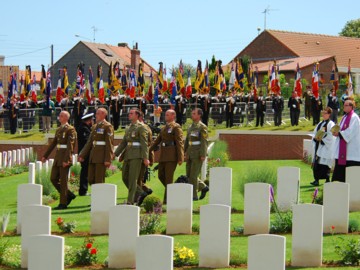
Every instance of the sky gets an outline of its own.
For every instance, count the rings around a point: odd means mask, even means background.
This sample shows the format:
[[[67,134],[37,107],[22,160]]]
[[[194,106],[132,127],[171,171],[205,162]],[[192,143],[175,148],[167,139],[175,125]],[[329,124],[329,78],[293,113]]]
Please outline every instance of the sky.
[[[60,1],[42,0],[21,0],[15,1],[1,0],[0,55],[5,56],[5,65],[18,65],[22,69],[31,64],[32,70],[41,71],[41,64],[48,66],[51,62],[50,46],[54,45],[54,63],[81,40],[93,42],[95,28],[95,42],[116,45],[120,42],[127,42],[131,48],[137,41],[143,59],[158,70],[158,62],[162,61],[168,68],[178,65],[180,60],[196,67],[198,58],[204,65],[206,60],[211,60],[212,55],[226,63],[234,57],[256,37],[264,28],[265,14],[266,8],[266,29],[334,35],[338,35],[348,20],[359,19],[360,0],[350,0],[343,2],[336,2],[324,0],[308,1],[255,0],[250,1],[234,0],[134,0],[130,1],[114,0],[64,0]]]

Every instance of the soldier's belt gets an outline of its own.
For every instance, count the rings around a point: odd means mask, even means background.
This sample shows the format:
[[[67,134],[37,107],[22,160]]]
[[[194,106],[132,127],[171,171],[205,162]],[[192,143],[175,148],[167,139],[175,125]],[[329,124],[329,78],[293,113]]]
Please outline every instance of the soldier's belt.
[[[199,141],[191,141],[190,140],[189,145],[199,145],[202,143]]]
[[[141,146],[140,142],[128,142],[128,144],[126,145],[131,146]]]
[[[67,147],[67,145],[65,144],[57,144],[57,149],[66,149]]]
[[[175,146],[175,142],[173,141],[171,142],[162,142],[161,146],[162,145],[164,147],[171,146]]]
[[[96,145],[101,146],[105,146],[106,145],[105,141],[93,141],[93,145],[95,146]]]

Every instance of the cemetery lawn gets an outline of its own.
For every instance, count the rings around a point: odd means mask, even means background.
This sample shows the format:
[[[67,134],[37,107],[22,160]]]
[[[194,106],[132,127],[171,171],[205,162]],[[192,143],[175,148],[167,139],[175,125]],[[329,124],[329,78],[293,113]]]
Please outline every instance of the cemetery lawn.
[[[244,202],[240,190],[242,183],[242,177],[249,172],[261,167],[267,167],[275,170],[280,166],[292,166],[299,167],[301,171],[301,191],[300,200],[304,203],[311,203],[314,187],[309,184],[312,180],[312,171],[310,166],[299,160],[292,160],[272,161],[230,161],[227,166],[232,168],[233,181],[232,184],[232,204],[231,227],[232,234],[231,241],[231,249],[230,264],[235,268],[246,268],[247,248],[247,237],[235,232],[235,228],[243,227],[243,218]],[[52,210],[52,234],[62,235],[54,220],[60,217],[66,222],[76,221],[76,232],[73,234],[65,234],[65,245],[71,246],[74,251],[80,248],[84,241],[90,230],[90,196],[77,197],[66,210]],[[5,237],[12,244],[21,245],[21,239],[13,233],[16,228],[16,209],[17,185],[28,182],[28,173],[22,173],[22,174],[9,177],[0,178],[0,214],[11,212],[10,220]],[[335,252],[334,246],[340,243],[338,234],[332,235],[325,235],[323,242],[323,262],[328,265],[341,259]],[[199,235],[195,233],[192,235],[174,235],[174,245],[178,244],[192,249],[197,257],[199,246]],[[95,239],[94,245],[98,250],[98,269],[100,269],[106,258],[108,253],[108,235],[102,235],[100,236],[90,236]],[[106,179],[106,183],[112,183],[118,185],[117,202],[121,203],[125,201],[127,197],[127,191],[121,179],[121,173],[117,173]],[[163,197],[164,188],[158,179],[156,174],[148,184],[153,190],[155,195],[161,198]],[[200,206],[208,203],[208,194],[205,199],[201,201],[194,202],[193,227],[199,227],[200,220],[199,211]],[[286,238],[286,259],[289,265],[291,258],[291,243],[292,239],[291,234],[285,234]],[[287,267],[287,269],[331,269],[335,270],[352,269],[359,269],[359,267],[348,267],[333,267],[311,268],[295,268]],[[185,163],[176,170],[175,179],[179,176],[185,173]],[[360,212],[350,213],[350,220],[355,219],[360,220]],[[161,220],[162,232],[166,227],[166,214],[163,214]],[[359,238],[359,234],[340,235],[346,239]],[[206,269],[196,267],[199,258],[195,258],[194,265],[191,269]],[[57,206],[58,202],[54,202],[51,207]],[[71,269],[84,269],[84,266],[79,268],[68,268]],[[320,190],[322,190],[323,181],[321,181]],[[165,205],[162,210],[166,211]]]

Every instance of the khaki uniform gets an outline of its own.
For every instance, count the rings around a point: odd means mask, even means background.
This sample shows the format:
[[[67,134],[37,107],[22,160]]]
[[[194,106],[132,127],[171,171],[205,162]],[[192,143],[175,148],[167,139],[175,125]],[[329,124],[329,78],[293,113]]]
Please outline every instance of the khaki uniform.
[[[195,123],[195,122],[190,126],[188,130],[187,135],[185,142],[185,153],[187,157],[186,174],[189,179],[189,183],[193,184],[193,198],[197,198],[197,192],[201,190],[207,186],[203,182],[198,179],[199,174],[200,174],[203,161],[202,162],[201,157],[207,157],[208,137],[207,126],[201,122]]]
[[[47,159],[50,154],[55,147],[57,147],[57,150],[55,156],[50,178],[52,183],[57,190],[60,194],[60,204],[67,205],[67,200],[69,196],[76,196],[70,192],[68,188],[68,177],[69,169],[72,164],[72,156],[74,152],[75,144],[77,135],[74,127],[68,124],[59,127],[56,131],[54,139],[43,156]],[[67,167],[63,168],[63,162],[69,164]]]
[[[123,152],[124,159],[122,171],[122,177],[124,183],[128,189],[128,198],[127,202],[130,204],[133,204],[135,200],[135,196],[136,192],[142,193],[142,189],[137,184],[139,177],[141,166],[144,160],[149,158],[149,150],[147,138],[148,134],[147,129],[138,120],[136,123],[132,123],[126,131],[122,141],[115,151],[115,155],[118,156]]]
[[[105,183],[105,173],[106,169],[105,162],[111,162],[114,156],[113,149],[114,132],[113,128],[111,124],[105,120],[104,120],[92,126],[91,133],[88,140],[86,144],[80,153],[79,156],[85,160],[89,154],[89,159],[88,178],[89,184],[100,183]]]
[[[158,177],[161,182],[165,187],[164,202],[166,204],[166,189],[167,185],[173,183],[173,178],[176,167],[178,162],[184,162],[184,151],[183,134],[181,126],[177,122],[172,122],[166,124],[162,129],[158,136],[150,148],[150,151],[154,150],[154,148],[160,144],[161,147],[158,172]]]

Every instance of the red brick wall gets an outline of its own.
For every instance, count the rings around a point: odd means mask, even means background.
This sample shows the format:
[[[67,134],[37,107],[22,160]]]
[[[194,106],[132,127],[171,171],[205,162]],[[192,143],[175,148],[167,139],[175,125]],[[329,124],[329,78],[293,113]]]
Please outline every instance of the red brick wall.
[[[301,135],[290,135],[286,134],[282,135],[278,134],[220,134],[219,139],[227,141],[229,148],[230,155],[232,160],[272,160],[295,159],[301,159],[303,151],[303,139],[309,139],[309,136],[300,134]],[[32,146],[39,159],[42,157],[47,148],[47,145],[26,145],[2,144],[0,147],[0,151],[5,151],[29,147]],[[115,145],[117,145],[122,141],[119,139],[115,139]],[[159,150],[156,154],[156,160],[158,159]],[[53,151],[50,157],[54,156],[55,151]],[[52,139],[49,139],[49,144],[50,142]]]

